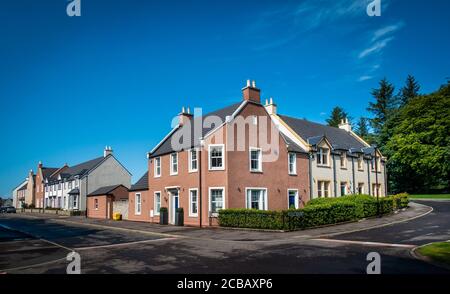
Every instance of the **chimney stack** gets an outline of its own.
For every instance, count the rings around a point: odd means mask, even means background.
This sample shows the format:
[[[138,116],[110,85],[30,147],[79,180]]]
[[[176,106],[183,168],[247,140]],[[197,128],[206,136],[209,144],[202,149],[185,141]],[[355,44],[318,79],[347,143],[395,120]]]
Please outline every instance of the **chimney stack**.
[[[342,122],[339,124],[339,128],[344,130],[348,132],[350,132],[352,129],[351,125],[349,123],[347,118],[344,119],[340,121]]]
[[[277,113],[277,105],[273,102],[273,98],[271,97],[268,102],[267,98],[266,100],[265,107],[267,111],[270,115],[276,115]]]
[[[260,103],[260,89],[256,88],[256,82],[254,81],[247,80],[246,88],[245,86],[242,90],[243,94],[243,99],[249,101]]]
[[[179,112],[179,123],[180,125],[184,125],[189,122],[193,118],[193,114],[190,113],[190,109],[188,106],[187,111],[186,111],[185,107],[182,107],[182,110],[180,114]]]
[[[105,146],[104,153],[104,157],[108,157],[106,156],[111,155],[113,154],[113,150],[112,150],[111,146]]]

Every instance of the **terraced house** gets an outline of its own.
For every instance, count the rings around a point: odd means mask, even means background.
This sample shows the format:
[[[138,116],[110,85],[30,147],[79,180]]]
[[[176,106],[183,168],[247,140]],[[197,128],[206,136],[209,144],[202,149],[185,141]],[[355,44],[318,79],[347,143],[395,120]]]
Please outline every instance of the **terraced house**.
[[[60,208],[66,210],[73,210],[86,211],[86,205],[87,195],[103,187],[107,187],[115,185],[122,185],[129,189],[131,182],[131,173],[113,156],[113,152],[110,147],[106,147],[103,156],[81,163],[71,167],[67,167],[60,170],[57,175],[54,174],[50,177],[45,179],[45,203],[46,207]]]
[[[384,196],[387,194],[386,165],[386,160],[381,153],[353,132],[348,120],[342,121],[338,128],[328,126],[279,114],[277,114],[277,108],[272,99],[266,103],[266,107],[274,122],[279,128],[282,133],[289,137],[293,141],[302,146],[309,152],[310,192],[310,198],[325,197],[337,197],[349,194],[364,194]]]
[[[148,189],[145,193],[138,191],[130,193],[129,220],[159,222],[160,207],[168,207],[169,222],[174,224],[176,211],[180,207],[184,209],[184,220],[187,225],[205,226],[216,225],[218,210],[225,208],[252,208],[268,210],[278,210],[290,207],[302,207],[309,199],[308,152],[303,148],[278,131],[260,100],[260,91],[254,83],[249,82],[242,90],[242,101],[205,115],[194,117],[189,110],[183,109],[178,118],[178,123],[172,130],[148,155]]]

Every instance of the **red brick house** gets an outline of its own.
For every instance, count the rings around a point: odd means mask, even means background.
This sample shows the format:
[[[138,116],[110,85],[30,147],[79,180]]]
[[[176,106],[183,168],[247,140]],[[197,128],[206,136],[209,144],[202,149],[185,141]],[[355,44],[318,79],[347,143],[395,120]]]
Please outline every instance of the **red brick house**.
[[[291,206],[300,207],[309,200],[308,154],[303,147],[295,143],[283,134],[279,133],[265,107],[261,104],[260,91],[255,84],[248,81],[247,86],[242,89],[242,101],[202,116],[195,116],[183,108],[179,116],[179,122],[172,130],[148,155],[148,190],[139,193],[130,193],[129,220],[159,222],[159,209],[167,206],[169,214],[169,223],[174,223],[175,211],[180,207],[184,209],[184,224],[195,226],[209,226],[217,224],[217,212],[224,208],[253,208],[265,210],[277,210],[286,209]]]

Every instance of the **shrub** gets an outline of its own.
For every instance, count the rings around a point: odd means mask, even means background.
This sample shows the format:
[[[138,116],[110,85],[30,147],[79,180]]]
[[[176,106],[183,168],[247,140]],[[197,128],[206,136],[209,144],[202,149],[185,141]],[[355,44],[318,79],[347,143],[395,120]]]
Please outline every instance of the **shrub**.
[[[393,196],[395,201],[396,209],[400,209],[407,208],[409,203],[409,194],[407,193],[401,193]]]
[[[284,228],[283,221],[283,216],[282,212],[278,211],[266,211],[251,209],[223,209],[219,211],[219,222],[220,226],[227,227],[255,228],[262,229],[271,229],[278,230]]]
[[[306,207],[324,204],[336,203],[349,202],[356,204],[356,214],[357,218],[364,218],[373,216],[377,214],[377,203],[376,198],[369,195],[348,195],[348,196],[328,198],[319,198],[311,200],[307,203]]]

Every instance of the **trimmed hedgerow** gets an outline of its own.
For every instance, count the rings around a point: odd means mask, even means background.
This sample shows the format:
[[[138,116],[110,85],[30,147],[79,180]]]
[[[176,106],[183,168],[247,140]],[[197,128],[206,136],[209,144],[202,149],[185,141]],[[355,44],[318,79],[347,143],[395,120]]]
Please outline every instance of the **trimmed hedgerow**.
[[[350,195],[337,198],[322,198],[311,200],[303,209],[292,209],[280,211],[266,211],[251,209],[226,209],[220,210],[218,219],[220,226],[227,227],[280,230],[291,230],[302,229],[356,220],[377,215],[378,205],[376,198],[368,195]],[[380,212],[383,214],[390,213],[394,210],[407,207],[408,203],[408,194],[404,193],[392,196],[379,198]]]

